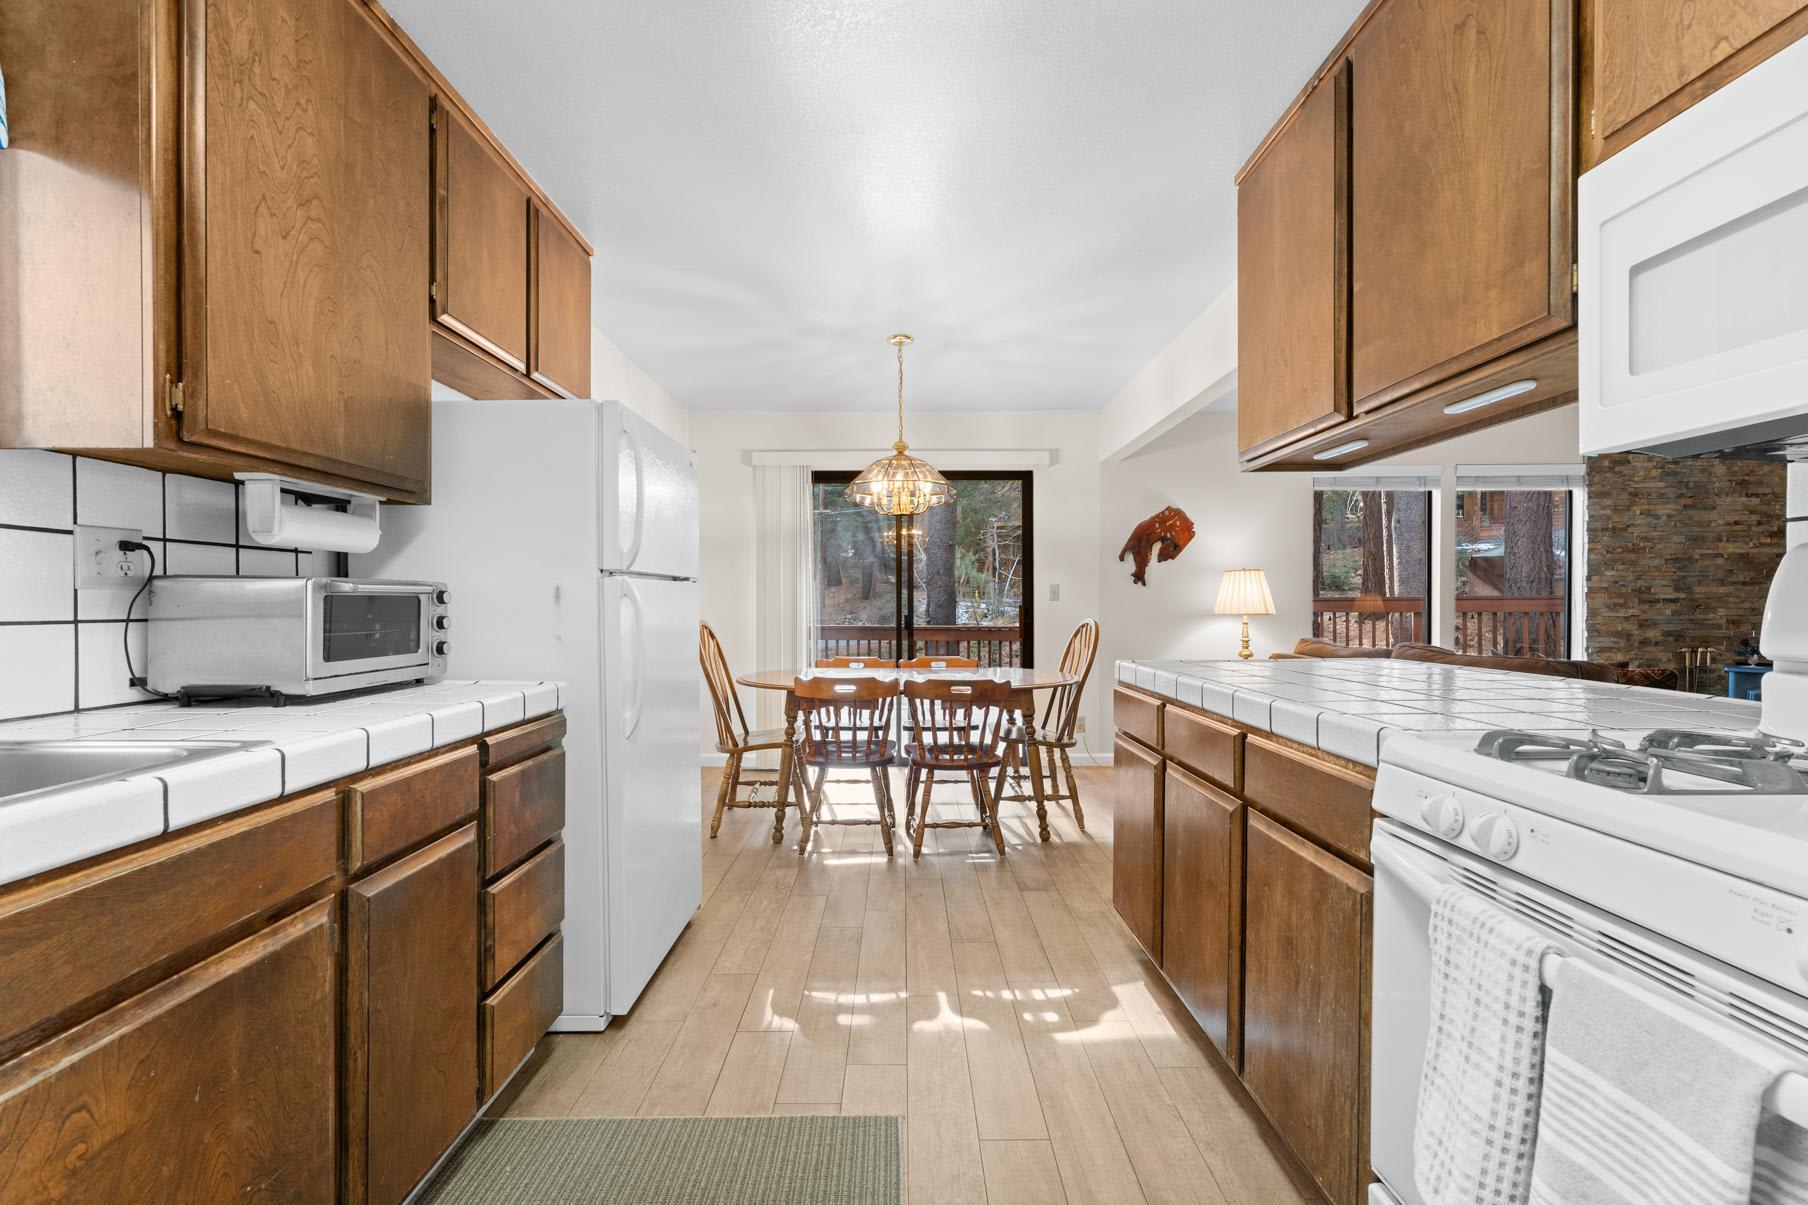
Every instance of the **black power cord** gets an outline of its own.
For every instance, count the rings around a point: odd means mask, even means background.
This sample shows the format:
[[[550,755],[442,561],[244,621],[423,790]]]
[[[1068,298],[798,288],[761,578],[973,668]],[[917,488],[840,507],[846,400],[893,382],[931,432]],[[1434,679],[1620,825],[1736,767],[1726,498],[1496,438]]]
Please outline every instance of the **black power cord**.
[[[132,597],[128,605],[122,632],[122,643],[128,674],[128,685],[160,699],[173,699],[175,696],[148,688],[148,678],[137,675],[133,665],[129,639],[130,623],[138,603],[157,574],[157,562],[154,550],[146,543],[130,540],[121,540],[116,543],[120,552],[143,551],[149,560],[149,571],[144,581]]]

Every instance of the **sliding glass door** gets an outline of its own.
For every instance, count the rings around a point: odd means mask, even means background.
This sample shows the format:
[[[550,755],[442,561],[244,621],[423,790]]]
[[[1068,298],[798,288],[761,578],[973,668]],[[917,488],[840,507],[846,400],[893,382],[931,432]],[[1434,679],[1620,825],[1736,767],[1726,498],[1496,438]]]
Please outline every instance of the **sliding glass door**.
[[[866,656],[885,658],[936,655],[968,657],[985,666],[1028,666],[1031,662],[1032,530],[1030,473],[951,472],[946,475],[956,488],[956,501],[911,520],[893,521],[847,501],[842,494],[853,473],[820,472],[813,475],[815,578],[815,657]]]

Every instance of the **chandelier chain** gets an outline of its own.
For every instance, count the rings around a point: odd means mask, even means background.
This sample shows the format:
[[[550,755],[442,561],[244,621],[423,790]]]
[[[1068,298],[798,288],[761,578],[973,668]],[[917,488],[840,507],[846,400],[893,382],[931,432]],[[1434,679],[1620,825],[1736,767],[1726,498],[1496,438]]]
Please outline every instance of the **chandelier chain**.
[[[898,372],[897,408],[898,422],[898,445],[904,445],[904,345],[899,341],[896,345]]]

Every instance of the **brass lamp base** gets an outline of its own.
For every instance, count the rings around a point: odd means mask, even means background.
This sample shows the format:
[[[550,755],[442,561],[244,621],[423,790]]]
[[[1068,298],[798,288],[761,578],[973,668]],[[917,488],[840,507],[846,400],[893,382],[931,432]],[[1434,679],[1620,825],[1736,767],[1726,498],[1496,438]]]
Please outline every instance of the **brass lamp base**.
[[[1249,617],[1245,615],[1242,619],[1241,636],[1241,647],[1237,657],[1244,660],[1252,659],[1253,655],[1250,645]]]

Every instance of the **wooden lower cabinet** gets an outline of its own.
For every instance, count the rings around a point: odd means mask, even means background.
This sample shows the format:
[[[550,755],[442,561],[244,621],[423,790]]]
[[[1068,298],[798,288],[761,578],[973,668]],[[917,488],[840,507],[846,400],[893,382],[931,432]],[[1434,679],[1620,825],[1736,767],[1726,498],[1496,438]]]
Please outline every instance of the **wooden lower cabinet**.
[[[337,964],[331,900],[321,900],[0,1067],[0,1202],[47,1201],[188,1205],[236,1202],[330,1203],[335,1200],[337,1139],[335,1005]]]
[[[1135,741],[1119,735],[1114,742],[1116,796],[1113,819],[1113,905],[1133,935],[1157,964],[1161,961],[1162,935],[1163,820],[1162,816],[1163,758]]]
[[[1162,970],[1184,1004],[1234,1069],[1239,1064],[1239,1035],[1245,806],[1238,800],[1171,763],[1167,766],[1163,791]]]
[[[347,890],[345,1029],[346,1198],[350,1205],[393,1205],[405,1198],[473,1119],[479,1102],[477,1010],[479,881],[477,827],[470,824],[354,884]]]
[[[1254,811],[1248,812],[1245,875],[1243,1036],[1242,1077],[1249,1091],[1334,1205],[1359,1205],[1367,1171],[1368,1020],[1373,877]]]

